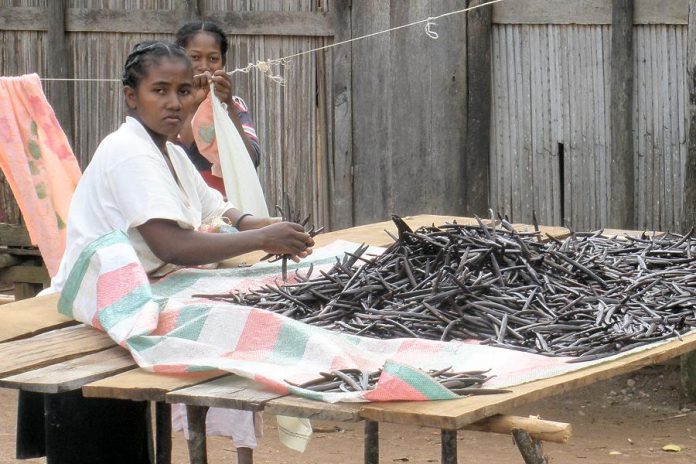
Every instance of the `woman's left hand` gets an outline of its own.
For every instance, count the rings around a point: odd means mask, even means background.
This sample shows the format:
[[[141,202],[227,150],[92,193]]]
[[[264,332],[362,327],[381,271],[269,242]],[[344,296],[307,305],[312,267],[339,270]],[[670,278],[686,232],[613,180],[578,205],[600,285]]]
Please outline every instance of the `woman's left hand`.
[[[231,104],[232,91],[232,87],[231,76],[227,74],[224,70],[216,70],[211,77],[211,81],[215,84],[215,92],[219,99],[223,102],[227,103],[228,105]]]

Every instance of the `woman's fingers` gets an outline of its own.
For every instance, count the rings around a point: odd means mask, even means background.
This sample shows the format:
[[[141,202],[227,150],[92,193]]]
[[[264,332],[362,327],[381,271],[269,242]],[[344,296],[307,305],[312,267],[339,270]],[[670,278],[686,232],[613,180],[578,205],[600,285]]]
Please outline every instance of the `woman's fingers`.
[[[224,101],[229,101],[232,93],[231,86],[231,77],[223,70],[217,70],[212,76],[212,81],[215,85],[215,91],[219,98]]]

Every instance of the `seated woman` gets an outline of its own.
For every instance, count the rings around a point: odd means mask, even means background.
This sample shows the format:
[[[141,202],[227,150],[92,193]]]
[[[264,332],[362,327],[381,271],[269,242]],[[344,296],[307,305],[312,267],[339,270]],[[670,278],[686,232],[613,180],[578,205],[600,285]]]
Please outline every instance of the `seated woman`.
[[[209,21],[193,21],[183,25],[176,33],[176,44],[185,49],[194,67],[195,98],[194,109],[183,125],[177,141],[184,147],[190,159],[210,186],[225,194],[223,179],[213,172],[211,162],[201,154],[194,140],[191,124],[191,119],[199,105],[205,100],[209,91],[209,84],[214,82],[216,95],[226,104],[230,118],[241,135],[248,153],[255,167],[260,166],[261,150],[251,115],[245,102],[240,97],[233,95],[231,78],[225,71],[227,51],[229,47],[227,38],[222,30],[216,23]]]
[[[81,251],[95,239],[114,230],[125,231],[147,273],[155,273],[168,264],[197,265],[213,263],[255,250],[276,254],[287,254],[300,258],[309,255],[314,242],[301,225],[244,214],[225,201],[219,192],[207,186],[181,147],[168,141],[179,133],[195,103],[192,65],[183,49],[171,43],[150,42],[137,45],[127,58],[122,81],[128,112],[125,123],[100,143],[73,196],[69,214],[66,250],[58,273],[52,282],[52,289],[60,292]],[[139,463],[148,461],[143,434],[131,435],[130,430],[142,431],[146,419],[145,406],[126,402],[123,409],[136,411],[127,421],[108,413],[97,415],[96,422],[75,423],[61,432],[67,442],[91,442],[96,450],[108,445],[109,454],[76,456],[60,460],[48,459],[52,463]],[[201,224],[219,217],[227,218],[240,231],[236,233],[206,233],[196,231]],[[71,411],[64,411],[64,415],[77,414],[83,409],[98,406],[101,400],[88,400],[78,397],[70,405]],[[113,443],[113,436],[122,437],[120,443]]]

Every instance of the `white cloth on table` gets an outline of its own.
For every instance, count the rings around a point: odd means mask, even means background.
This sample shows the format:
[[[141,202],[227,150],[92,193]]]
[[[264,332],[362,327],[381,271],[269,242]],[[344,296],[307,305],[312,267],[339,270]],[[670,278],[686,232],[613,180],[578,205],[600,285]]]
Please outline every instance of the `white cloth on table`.
[[[206,434],[212,436],[224,436],[232,438],[236,448],[242,447],[254,449],[257,447],[257,439],[262,438],[263,432],[263,421],[261,413],[257,412],[227,409],[217,408],[209,408],[206,418]],[[188,439],[188,428],[186,410],[184,406],[180,404],[174,404],[172,407],[172,425],[174,430],[183,430],[186,438]]]
[[[61,290],[78,256],[90,242],[114,230],[125,231],[146,271],[149,275],[166,264],[154,255],[136,228],[151,219],[169,219],[177,222],[180,227],[187,229],[196,229],[202,224],[220,216],[233,205],[224,201],[221,194],[206,184],[181,147],[168,142],[166,149],[179,181],[175,180],[162,154],[142,124],[134,118],[128,117],[118,130],[110,134],[101,142],[83,175],[73,195],[69,211],[66,248],[59,271],[52,281],[51,292]]]

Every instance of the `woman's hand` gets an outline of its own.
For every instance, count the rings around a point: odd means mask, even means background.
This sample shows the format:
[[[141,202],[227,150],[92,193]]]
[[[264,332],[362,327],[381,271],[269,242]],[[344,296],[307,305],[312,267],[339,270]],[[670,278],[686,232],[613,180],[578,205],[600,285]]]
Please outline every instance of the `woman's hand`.
[[[240,226],[240,231],[243,231],[255,229],[260,229],[267,226],[281,222],[282,222],[282,218],[278,217],[265,217],[249,216],[245,216],[242,220]]]
[[[208,71],[194,76],[193,81],[197,106],[206,98],[210,88],[210,84],[215,84],[215,93],[219,99],[227,104],[231,104],[232,90],[231,76],[230,76],[223,70],[217,70],[212,74]]]
[[[229,105],[231,104],[232,92],[232,85],[231,76],[227,74],[224,70],[218,70],[213,73],[211,78],[211,82],[215,84],[215,92],[219,99]]]
[[[262,248],[266,253],[283,255],[288,254],[292,256],[294,260],[305,257],[311,254],[314,243],[313,239],[304,229],[301,225],[289,222],[276,222],[265,227],[259,230],[263,235],[263,243]]]

